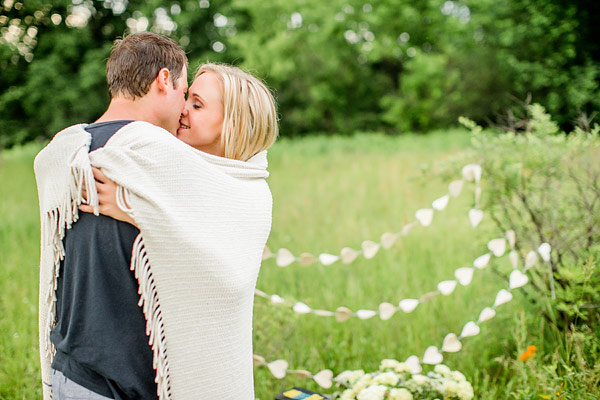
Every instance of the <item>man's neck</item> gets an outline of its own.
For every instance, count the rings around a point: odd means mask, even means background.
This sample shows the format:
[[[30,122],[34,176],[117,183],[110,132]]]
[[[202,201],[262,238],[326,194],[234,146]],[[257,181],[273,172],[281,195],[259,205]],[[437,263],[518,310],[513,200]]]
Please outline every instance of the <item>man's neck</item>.
[[[121,98],[113,98],[104,114],[97,120],[94,122],[105,122],[119,120],[131,120],[148,122],[153,124],[157,124],[157,122],[153,112],[143,99],[132,100]]]

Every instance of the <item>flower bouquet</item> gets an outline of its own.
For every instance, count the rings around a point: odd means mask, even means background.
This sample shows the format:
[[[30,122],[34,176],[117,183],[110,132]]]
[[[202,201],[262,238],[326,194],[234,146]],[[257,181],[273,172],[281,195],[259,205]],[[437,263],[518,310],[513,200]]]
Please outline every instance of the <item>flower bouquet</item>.
[[[412,367],[405,363],[389,359],[382,361],[378,372],[366,373],[362,370],[348,371],[337,379],[349,387],[335,398],[341,400],[471,400],[474,396],[472,386],[461,372],[451,370],[447,366],[442,364],[435,366],[434,370],[424,375],[419,373]]]

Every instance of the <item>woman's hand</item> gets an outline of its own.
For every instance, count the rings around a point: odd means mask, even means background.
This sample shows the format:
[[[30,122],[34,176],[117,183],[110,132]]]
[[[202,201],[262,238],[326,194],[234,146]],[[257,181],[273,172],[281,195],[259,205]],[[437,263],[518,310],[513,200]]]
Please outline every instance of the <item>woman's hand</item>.
[[[99,213],[112,218],[137,226],[133,218],[119,208],[116,200],[117,184],[105,176],[99,168],[92,167],[93,173],[95,180],[96,188],[98,195],[99,209]],[[89,205],[82,205],[79,206],[79,210],[83,212],[93,213],[93,207]],[[83,191],[83,197],[87,199],[87,194],[84,188]]]

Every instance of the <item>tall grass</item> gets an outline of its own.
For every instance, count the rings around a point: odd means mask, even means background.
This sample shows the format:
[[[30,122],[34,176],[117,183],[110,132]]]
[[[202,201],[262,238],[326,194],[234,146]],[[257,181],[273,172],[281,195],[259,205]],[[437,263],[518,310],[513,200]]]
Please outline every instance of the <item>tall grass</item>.
[[[436,162],[454,157],[469,146],[469,137],[463,130],[419,136],[392,137],[375,134],[328,138],[312,137],[299,140],[280,140],[269,153],[270,175],[268,179],[274,198],[273,227],[268,244],[272,251],[284,246],[297,255],[303,252],[336,254],[345,245],[358,249],[364,239],[377,241],[383,232],[398,232],[405,223],[412,221],[416,209],[430,207],[431,201],[447,193],[447,183],[433,177]],[[421,355],[430,344],[439,346],[447,332],[459,333],[466,321],[476,320],[481,309],[492,304],[498,289],[507,287],[506,280],[488,269],[476,272],[471,285],[458,288],[449,297],[439,296],[419,306],[411,315],[399,312],[388,321],[351,319],[340,324],[331,318],[295,314],[289,308],[273,305],[259,297],[254,302],[254,352],[269,360],[284,359],[294,368],[316,372],[327,367],[338,373],[346,369],[374,370],[383,358],[404,359],[413,354]],[[404,298],[418,298],[444,279],[452,279],[455,268],[470,265],[474,258],[486,252],[486,242],[499,234],[487,219],[475,231],[469,224],[467,213],[472,204],[473,187],[467,184],[458,198],[452,199],[447,209],[436,214],[431,227],[417,227],[389,250],[381,250],[371,261],[360,257],[352,264],[277,267],[273,259],[263,262],[257,286],[263,291],[306,303],[312,307],[333,310],[338,307],[376,309],[382,301],[395,303]],[[32,399],[41,397],[37,347],[37,300],[39,245],[39,216],[31,161],[40,146],[31,145],[0,153],[0,399]],[[451,368],[461,370],[474,383],[477,398],[501,398],[506,389],[496,385],[509,379],[498,359],[516,358],[520,349],[515,336],[520,322],[514,317],[524,312],[526,305],[517,291],[513,302],[499,308],[497,318],[483,324],[481,335],[463,340],[463,349],[457,354],[444,353],[445,361]],[[271,400],[278,391],[295,385],[320,390],[313,382],[289,376],[280,381],[272,377],[266,368],[255,368],[256,398]],[[493,260],[500,270],[508,268],[508,259]]]

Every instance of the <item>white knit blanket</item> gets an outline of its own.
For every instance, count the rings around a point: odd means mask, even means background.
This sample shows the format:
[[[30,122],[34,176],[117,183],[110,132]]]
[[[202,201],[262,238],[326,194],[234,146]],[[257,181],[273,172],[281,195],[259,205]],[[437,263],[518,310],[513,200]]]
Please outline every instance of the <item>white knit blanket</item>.
[[[134,122],[122,128],[101,148],[88,154],[90,135],[83,129],[86,125],[75,125],[60,132],[35,158],[35,171],[38,188],[42,227],[39,324],[44,399],[50,399],[50,365],[54,352],[48,336],[55,320],[56,282],[60,261],[64,255],[62,240],[64,233],[78,217],[78,205],[82,203],[81,188],[86,185],[90,204],[97,207],[97,198],[90,163],[102,169],[105,174],[120,185],[118,195],[121,205],[125,199],[141,232],[134,244],[131,268],[139,283],[140,303],[147,321],[147,330],[154,353],[154,364],[160,399],[254,399],[252,355],[252,320],[253,294],[263,251],[271,226],[272,197],[265,179],[268,175],[266,150],[245,162],[217,157],[195,150],[161,129],[145,122]]]

